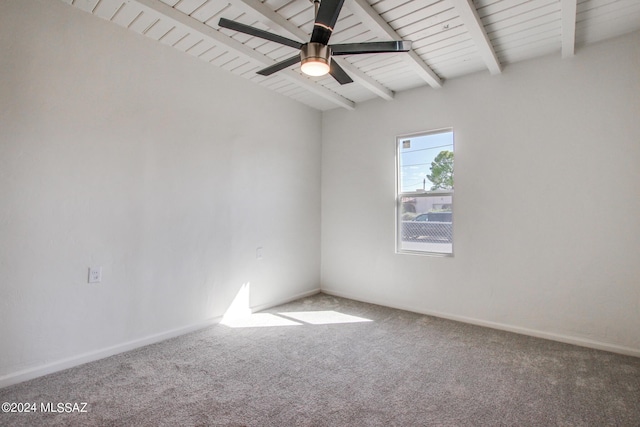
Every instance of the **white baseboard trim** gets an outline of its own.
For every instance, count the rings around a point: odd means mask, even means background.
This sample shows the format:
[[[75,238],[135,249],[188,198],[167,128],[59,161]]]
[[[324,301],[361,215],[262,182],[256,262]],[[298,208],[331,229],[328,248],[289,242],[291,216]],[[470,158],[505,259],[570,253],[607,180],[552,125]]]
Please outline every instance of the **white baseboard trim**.
[[[633,348],[582,338],[510,325],[501,323],[445,313],[417,308],[409,306],[394,304],[378,301],[374,298],[364,298],[339,291],[323,288],[322,287],[321,292],[326,294],[353,300],[412,312],[452,320],[475,325],[541,338],[584,347],[637,357],[640,357],[640,349]]]
[[[156,334],[150,335],[145,337],[120,344],[70,357],[13,373],[0,377],[0,389],[8,386],[67,369],[97,360],[169,339],[195,331],[220,322],[223,317],[219,316],[202,322]]]
[[[195,331],[218,323],[222,320],[222,315],[199,323],[180,328],[174,329],[98,350],[81,354],[5,375],[0,377],[0,389],[5,387],[84,364],[90,362],[159,342]],[[256,312],[319,293],[320,287],[296,295],[251,307],[251,312]]]
[[[321,292],[330,295],[403,310],[491,328],[591,348],[632,356],[640,357],[640,349],[636,349],[592,340],[519,327],[495,322],[421,309],[414,307],[378,301],[373,298],[365,298],[334,290],[317,288],[290,297],[251,307],[251,312],[257,312],[302,298],[314,295]],[[5,387],[104,358],[189,333],[219,323],[223,316],[219,316],[199,323],[130,341],[124,343],[45,364],[13,373],[0,377],[0,389]]]

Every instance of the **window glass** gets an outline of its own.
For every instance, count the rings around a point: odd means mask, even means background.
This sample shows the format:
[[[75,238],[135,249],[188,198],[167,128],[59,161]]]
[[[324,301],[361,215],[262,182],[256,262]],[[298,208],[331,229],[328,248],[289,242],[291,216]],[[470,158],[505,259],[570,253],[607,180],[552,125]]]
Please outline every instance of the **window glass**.
[[[453,133],[451,129],[437,131],[397,138],[397,178],[398,184],[397,207],[397,252],[453,255],[453,226],[454,154]]]

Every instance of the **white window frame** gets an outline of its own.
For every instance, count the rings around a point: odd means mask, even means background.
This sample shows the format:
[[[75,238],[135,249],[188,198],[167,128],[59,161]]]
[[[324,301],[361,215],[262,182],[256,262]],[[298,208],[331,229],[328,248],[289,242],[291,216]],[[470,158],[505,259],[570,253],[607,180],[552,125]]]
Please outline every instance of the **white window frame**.
[[[429,190],[422,191],[402,192],[401,184],[401,145],[403,141],[412,138],[450,132],[452,133],[453,151],[455,155],[455,134],[452,127],[426,131],[396,136],[395,154],[396,160],[396,208],[395,212],[396,230],[396,254],[407,254],[427,256],[446,257],[454,257],[454,232],[453,219],[451,226],[451,252],[444,252],[425,250],[415,250],[402,248],[402,239],[403,235],[402,230],[403,225],[402,216],[402,199],[406,197],[415,198],[446,196],[451,196],[451,205],[452,219],[454,214],[454,190],[437,190],[433,191]],[[454,171],[455,169],[455,159],[454,161]]]

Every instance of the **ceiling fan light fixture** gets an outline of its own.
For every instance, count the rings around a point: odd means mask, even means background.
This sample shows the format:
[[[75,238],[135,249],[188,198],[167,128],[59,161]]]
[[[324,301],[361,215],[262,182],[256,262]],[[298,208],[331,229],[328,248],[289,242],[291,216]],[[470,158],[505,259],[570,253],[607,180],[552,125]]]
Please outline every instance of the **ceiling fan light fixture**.
[[[329,46],[323,44],[310,42],[302,46],[300,54],[301,60],[301,71],[305,74],[311,76],[322,76],[328,74],[330,69],[331,49]]]
[[[301,64],[301,71],[305,74],[309,76],[322,76],[328,73],[330,68],[329,64],[318,57],[317,59],[309,59]]]

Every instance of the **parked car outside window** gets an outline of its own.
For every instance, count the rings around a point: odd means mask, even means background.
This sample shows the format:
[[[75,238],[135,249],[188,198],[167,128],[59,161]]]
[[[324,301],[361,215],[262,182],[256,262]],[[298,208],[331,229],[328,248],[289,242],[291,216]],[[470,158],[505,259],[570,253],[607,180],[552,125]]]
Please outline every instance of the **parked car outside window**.
[[[452,222],[452,212],[430,212],[426,213],[423,213],[416,216],[412,221],[422,221],[445,222]]]

